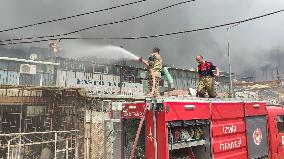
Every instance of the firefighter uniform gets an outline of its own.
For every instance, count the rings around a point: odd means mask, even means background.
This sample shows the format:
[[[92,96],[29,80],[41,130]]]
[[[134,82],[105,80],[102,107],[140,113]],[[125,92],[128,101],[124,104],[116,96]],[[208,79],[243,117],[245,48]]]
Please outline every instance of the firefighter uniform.
[[[198,67],[198,72],[200,76],[200,79],[197,88],[197,96],[205,98],[206,90],[210,98],[215,98],[217,95],[215,89],[215,82],[213,70],[215,70],[216,66],[215,66],[210,62],[205,61],[205,63],[203,64],[199,64]]]
[[[160,96],[159,85],[161,78],[162,61],[162,59],[160,55],[161,54],[152,54],[149,58],[149,66],[148,70],[149,74],[149,90],[152,91],[153,79],[152,73],[154,76],[155,74],[155,80],[156,78],[155,83],[154,94],[152,95],[156,96]]]

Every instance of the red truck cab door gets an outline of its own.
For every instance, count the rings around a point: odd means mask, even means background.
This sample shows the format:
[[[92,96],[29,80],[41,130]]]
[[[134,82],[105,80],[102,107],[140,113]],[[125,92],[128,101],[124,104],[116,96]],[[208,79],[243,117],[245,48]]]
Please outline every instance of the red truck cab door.
[[[284,159],[284,108],[282,107],[276,107],[272,106],[274,107],[267,107],[268,115],[269,128],[270,138],[270,151],[271,159]]]
[[[277,154],[279,155],[277,155],[279,159],[284,159],[284,114],[280,114],[282,115],[277,115],[276,118],[277,129],[278,129],[277,139],[278,143],[277,141]]]

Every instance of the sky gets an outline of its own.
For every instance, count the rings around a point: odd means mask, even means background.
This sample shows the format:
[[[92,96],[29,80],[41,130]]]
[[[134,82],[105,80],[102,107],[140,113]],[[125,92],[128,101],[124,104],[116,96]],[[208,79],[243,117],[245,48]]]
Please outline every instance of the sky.
[[[71,56],[88,56],[92,55],[97,56],[104,53],[101,48],[109,45],[122,46],[127,50],[137,55],[146,57],[150,54],[153,47],[160,47],[164,62],[175,67],[184,68],[189,68],[196,67],[195,56],[201,54],[207,60],[212,62],[224,71],[228,71],[227,41],[230,41],[232,67],[232,71],[238,75],[247,76],[251,74],[255,74],[261,79],[266,80],[275,79],[276,66],[283,77],[284,73],[284,64],[282,61],[284,58],[284,34],[283,30],[284,18],[284,12],[278,14],[253,21],[241,24],[227,32],[226,27],[212,30],[157,38],[134,40],[64,40],[60,42],[60,48],[65,52]],[[183,4],[137,20],[92,29],[71,35],[73,37],[128,37],[160,34],[206,27],[240,20],[260,15],[282,9],[284,9],[284,0],[195,0],[194,2]],[[135,0],[29,0],[23,1],[19,0],[11,0],[7,1],[2,1],[0,8],[0,15],[1,21],[0,30],[15,27],[77,14],[105,8],[135,1]],[[182,2],[182,0],[147,0],[146,2],[81,17],[75,18],[57,23],[51,23],[29,28],[0,33],[0,39],[49,35],[67,32],[95,25],[137,16],[178,2]],[[44,47],[48,47],[48,42],[7,46],[5,47],[9,48]],[[87,51],[91,48],[99,51]]]

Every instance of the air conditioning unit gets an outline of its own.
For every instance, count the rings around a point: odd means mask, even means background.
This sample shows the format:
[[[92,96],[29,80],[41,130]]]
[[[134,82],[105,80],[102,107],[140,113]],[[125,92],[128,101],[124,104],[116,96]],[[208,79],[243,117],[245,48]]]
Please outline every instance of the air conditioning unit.
[[[20,73],[25,74],[36,74],[36,65],[22,64],[20,66]]]

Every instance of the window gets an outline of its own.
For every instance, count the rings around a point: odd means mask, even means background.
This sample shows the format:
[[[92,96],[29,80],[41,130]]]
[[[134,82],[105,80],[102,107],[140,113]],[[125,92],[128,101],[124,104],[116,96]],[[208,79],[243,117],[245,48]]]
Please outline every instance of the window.
[[[284,116],[277,116],[276,119],[278,131],[278,133],[284,133]]]
[[[35,116],[45,115],[47,112],[47,106],[27,106],[27,115],[28,117]]]

